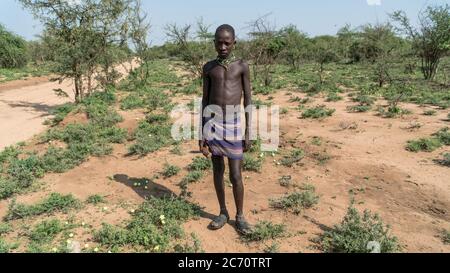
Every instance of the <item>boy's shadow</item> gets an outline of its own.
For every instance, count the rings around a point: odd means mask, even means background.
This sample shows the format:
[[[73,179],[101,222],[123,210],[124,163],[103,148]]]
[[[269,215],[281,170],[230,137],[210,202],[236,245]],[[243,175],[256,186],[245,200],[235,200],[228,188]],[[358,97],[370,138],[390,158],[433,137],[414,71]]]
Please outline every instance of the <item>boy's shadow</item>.
[[[115,181],[123,184],[129,187],[135,191],[142,199],[147,200],[152,197],[159,198],[178,198],[178,196],[172,191],[166,187],[155,182],[151,179],[143,178],[134,178],[124,174],[117,174],[113,176]],[[201,207],[200,212],[200,217],[203,218],[208,219],[212,221],[216,216],[203,210],[205,209]],[[229,224],[235,224],[230,221]]]

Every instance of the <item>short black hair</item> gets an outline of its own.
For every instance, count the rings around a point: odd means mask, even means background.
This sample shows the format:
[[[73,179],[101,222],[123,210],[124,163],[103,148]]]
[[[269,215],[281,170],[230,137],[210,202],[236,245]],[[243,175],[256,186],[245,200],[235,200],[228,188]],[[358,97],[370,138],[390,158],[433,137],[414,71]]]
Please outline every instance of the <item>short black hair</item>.
[[[233,37],[234,40],[236,37],[235,33],[235,29],[230,25],[226,24],[222,24],[224,25],[219,26],[216,31],[215,36],[216,38],[221,31],[226,31],[231,33]]]

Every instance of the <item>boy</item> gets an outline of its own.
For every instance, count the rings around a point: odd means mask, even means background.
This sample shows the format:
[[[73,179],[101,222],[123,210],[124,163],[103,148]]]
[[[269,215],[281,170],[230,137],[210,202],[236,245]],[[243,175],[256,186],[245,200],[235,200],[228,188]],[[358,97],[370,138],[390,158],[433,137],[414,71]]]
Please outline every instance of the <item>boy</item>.
[[[233,186],[233,192],[237,209],[236,222],[236,227],[239,232],[244,235],[252,231],[243,214],[244,200],[244,188],[242,178],[242,171],[243,153],[248,151],[251,147],[250,136],[251,114],[245,111],[246,125],[245,138],[242,137],[240,110],[242,98],[243,96],[245,109],[252,104],[249,66],[245,62],[234,57],[233,52],[236,42],[234,28],[229,25],[222,25],[216,30],[214,43],[218,55],[217,59],[209,62],[203,67],[203,79],[202,122],[203,134],[199,144],[201,151],[206,158],[212,153],[212,158],[215,188],[220,206],[220,214],[210,223],[209,228],[217,231],[226,225],[230,219],[226,205],[225,198],[224,173],[225,169],[224,157],[228,158],[230,174],[230,180]],[[213,112],[214,118],[207,118],[209,112]]]

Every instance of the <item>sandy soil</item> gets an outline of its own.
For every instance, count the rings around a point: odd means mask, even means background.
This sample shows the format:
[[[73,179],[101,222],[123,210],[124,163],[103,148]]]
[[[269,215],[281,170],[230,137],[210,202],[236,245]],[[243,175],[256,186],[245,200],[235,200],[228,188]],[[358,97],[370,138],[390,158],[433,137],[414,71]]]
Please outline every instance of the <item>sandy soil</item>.
[[[280,154],[266,158],[261,173],[245,173],[246,209],[249,220],[254,223],[261,220],[287,224],[290,237],[278,240],[281,252],[320,252],[313,241],[317,236],[341,221],[347,210],[351,198],[349,190],[356,192],[357,207],[379,213],[386,223],[392,226],[393,234],[398,237],[405,252],[450,252],[450,246],[443,243],[439,236],[443,229],[450,229],[450,168],[437,165],[432,161],[445,152],[450,152],[448,146],[432,153],[411,153],[405,150],[405,145],[408,140],[425,137],[450,124],[446,119],[448,112],[439,110],[437,116],[423,116],[424,108],[407,103],[401,106],[411,110],[414,114],[395,119],[386,119],[376,116],[374,112],[353,114],[346,111],[346,107],[353,104],[347,97],[345,101],[328,103],[322,98],[317,98],[309,106],[324,104],[336,109],[336,113],[331,117],[321,121],[300,119],[300,112],[295,109],[298,104],[289,102],[288,90],[275,94],[273,102],[289,109],[288,113],[282,117]],[[150,196],[170,192],[179,194],[180,190],[177,185],[187,172],[185,168],[198,153],[196,141],[182,143],[183,156],[173,155],[168,147],[145,157],[128,157],[126,145],[116,145],[112,156],[101,158],[92,158],[80,166],[63,174],[50,174],[45,176],[43,190],[17,197],[19,202],[32,203],[52,192],[71,193],[82,200],[93,194],[107,195],[109,211],[103,213],[99,207],[91,207],[75,214],[75,218],[97,228],[104,222],[117,224],[129,218],[128,210],[136,207]],[[219,211],[212,182],[212,174],[208,173],[202,181],[189,187],[193,194],[192,201],[199,203],[203,208],[202,218],[185,223],[187,233],[194,232],[199,237],[206,252],[260,252],[273,242],[245,244],[240,240],[231,222],[224,229],[214,232],[206,228],[214,214]],[[294,190],[280,186],[278,179],[284,175],[290,175],[297,184],[307,183],[313,184],[321,198],[318,206],[298,216],[269,208],[269,199],[279,197]],[[133,178],[150,178],[161,171],[166,162],[184,168],[180,174],[170,179],[158,179],[146,190],[133,187]],[[294,148],[302,148],[308,153],[300,165],[288,168],[273,163]],[[145,115],[141,110],[120,113],[126,119],[120,126],[132,131]],[[226,191],[231,215],[235,213],[232,190],[229,186]],[[91,241],[90,233],[80,231],[76,238],[85,244]],[[317,154],[330,155],[330,161],[320,165]],[[6,213],[7,201],[1,201],[0,206],[0,218]],[[323,140],[320,146],[312,144],[312,137],[319,137]],[[412,123],[421,123],[422,128],[414,130],[408,129]],[[24,124],[14,123],[10,126],[25,128]],[[176,100],[190,102],[191,97]]]
[[[74,101],[74,91],[73,82],[66,80],[60,84],[57,82],[50,82],[50,77],[40,77],[38,78],[32,78],[24,80],[18,80],[0,84],[0,150],[6,147],[29,139],[35,135],[43,131],[47,126],[43,125],[43,122],[51,117],[50,111],[58,106],[68,102]],[[53,90],[61,89],[69,95],[69,98],[58,97]],[[117,67],[119,73],[125,74],[130,64],[126,63]],[[136,67],[136,61],[132,64]]]

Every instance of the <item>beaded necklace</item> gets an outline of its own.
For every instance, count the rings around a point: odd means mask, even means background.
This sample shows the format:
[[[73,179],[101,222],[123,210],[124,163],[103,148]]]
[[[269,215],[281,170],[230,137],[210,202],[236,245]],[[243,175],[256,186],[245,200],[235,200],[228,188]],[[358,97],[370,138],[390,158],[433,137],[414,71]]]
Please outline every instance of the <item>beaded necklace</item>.
[[[216,60],[219,65],[223,67],[227,70],[228,70],[228,66],[232,63],[236,61],[237,59],[233,53],[227,58],[223,58],[217,57],[217,59]]]

